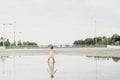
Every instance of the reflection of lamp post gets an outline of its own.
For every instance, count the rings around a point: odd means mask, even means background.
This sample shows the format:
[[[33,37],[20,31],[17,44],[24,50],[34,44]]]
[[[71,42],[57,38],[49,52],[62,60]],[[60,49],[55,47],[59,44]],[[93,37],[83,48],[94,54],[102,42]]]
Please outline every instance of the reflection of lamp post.
[[[5,61],[5,57],[3,56],[1,56],[1,60],[3,65],[2,68],[2,73],[4,76],[5,71],[4,73],[5,69],[5,63],[4,65]]]
[[[2,80],[5,80],[5,62],[6,58],[9,58],[9,56],[0,56],[0,57],[2,64]]]
[[[97,70],[98,69],[97,66],[98,68],[97,63],[97,56],[96,58],[96,80],[98,80],[98,76],[97,75],[98,75],[98,71]]]
[[[17,79],[16,78],[15,76],[16,72],[16,66],[15,61],[16,63],[15,58],[15,56],[13,56],[13,80]]]

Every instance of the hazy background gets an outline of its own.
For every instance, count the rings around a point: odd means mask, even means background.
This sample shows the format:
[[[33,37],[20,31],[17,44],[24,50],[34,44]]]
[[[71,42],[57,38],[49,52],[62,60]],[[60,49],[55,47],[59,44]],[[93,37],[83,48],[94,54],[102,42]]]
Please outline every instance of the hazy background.
[[[118,0],[0,0],[0,31],[1,35],[0,36],[2,36],[4,31],[6,37],[13,41],[13,35],[14,27],[15,25],[16,36],[16,40],[28,41],[32,41],[36,42],[41,45],[46,44],[71,44],[76,40],[80,39],[84,39],[88,37],[94,37],[95,35],[95,20],[96,22],[96,36],[111,36],[115,33],[120,34],[120,1]],[[4,27],[3,29],[3,24],[7,24]],[[8,25],[10,23],[13,25]]]

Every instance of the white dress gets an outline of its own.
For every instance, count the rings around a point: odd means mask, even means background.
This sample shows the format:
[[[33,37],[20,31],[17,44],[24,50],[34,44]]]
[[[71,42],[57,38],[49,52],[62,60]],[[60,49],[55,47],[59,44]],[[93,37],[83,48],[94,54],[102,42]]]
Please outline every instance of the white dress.
[[[48,66],[48,72],[50,75],[54,75],[55,74],[57,70],[54,69],[54,64],[53,63],[49,63]]]
[[[49,54],[49,58],[54,58],[54,50],[50,50]]]

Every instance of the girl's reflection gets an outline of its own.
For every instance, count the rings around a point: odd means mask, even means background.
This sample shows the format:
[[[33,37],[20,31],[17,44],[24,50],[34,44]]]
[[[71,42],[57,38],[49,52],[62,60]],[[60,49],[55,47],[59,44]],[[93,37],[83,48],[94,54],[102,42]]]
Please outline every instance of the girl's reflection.
[[[54,74],[55,74],[57,70],[54,69],[55,63],[56,62],[48,62],[48,69],[47,70],[50,75],[51,78],[54,78]]]

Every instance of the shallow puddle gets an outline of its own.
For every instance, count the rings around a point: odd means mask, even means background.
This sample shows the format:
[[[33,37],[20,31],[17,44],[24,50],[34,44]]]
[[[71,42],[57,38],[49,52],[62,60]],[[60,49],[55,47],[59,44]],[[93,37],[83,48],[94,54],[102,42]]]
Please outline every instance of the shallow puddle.
[[[56,62],[54,63],[50,62],[49,64],[47,61],[48,56],[46,55],[39,55],[35,56],[0,56],[0,80],[52,80],[50,79],[55,80],[120,80],[120,75],[119,77],[120,71],[120,58],[118,57],[103,57],[99,56],[97,57],[83,56],[79,56],[57,55],[55,56]]]

